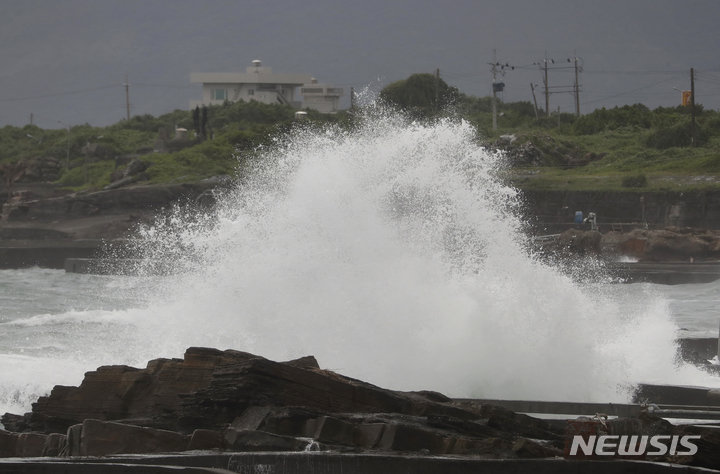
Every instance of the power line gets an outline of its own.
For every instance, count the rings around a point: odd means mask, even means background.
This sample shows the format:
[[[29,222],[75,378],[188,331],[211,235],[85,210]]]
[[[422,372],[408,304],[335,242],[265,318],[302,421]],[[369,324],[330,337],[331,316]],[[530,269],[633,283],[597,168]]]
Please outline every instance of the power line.
[[[674,75],[673,77],[666,79],[650,85],[641,87],[633,90],[620,93],[615,95],[609,96],[599,99],[582,103],[585,105],[609,99],[618,97],[632,93],[641,90],[647,89],[663,83],[668,82],[679,77]]]
[[[163,84],[153,84],[135,83],[135,82],[131,84],[134,86],[154,87],[171,88],[191,88],[196,89],[200,86],[198,85],[185,85]]]
[[[60,93],[35,96],[16,98],[0,99],[0,102],[7,102],[27,100],[55,97],[70,95],[94,91],[102,90],[106,89],[120,86],[120,84],[113,84],[99,87],[80,90]]]
[[[583,71],[587,74],[608,75],[673,75],[682,74],[686,71],[682,70],[675,70],[641,71],[610,71],[607,70],[603,71]]]

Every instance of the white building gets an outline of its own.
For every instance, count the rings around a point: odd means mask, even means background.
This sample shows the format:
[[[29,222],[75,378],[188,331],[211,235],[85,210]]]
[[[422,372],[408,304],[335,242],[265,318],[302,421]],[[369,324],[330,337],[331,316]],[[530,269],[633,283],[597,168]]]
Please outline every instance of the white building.
[[[316,110],[322,113],[335,113],[338,111],[339,99],[344,93],[343,88],[336,88],[331,84],[318,84],[316,79],[312,78],[311,83],[300,88],[300,93],[303,97],[302,106],[303,109],[308,108]]]
[[[318,84],[309,74],[291,74],[273,73],[270,67],[262,67],[260,60],[254,60],[252,66],[247,68],[245,73],[191,73],[191,83],[203,83],[202,100],[194,100],[189,103],[192,110],[197,106],[222,104],[226,101],[235,102],[242,100],[248,102],[252,100],[267,104],[276,104],[289,105],[297,109],[308,107],[324,113],[332,113],[337,111],[338,97],[342,96],[343,91],[326,84]],[[296,89],[308,85],[309,93],[300,92],[306,96],[304,101],[296,100]],[[319,89],[324,91],[318,94]]]

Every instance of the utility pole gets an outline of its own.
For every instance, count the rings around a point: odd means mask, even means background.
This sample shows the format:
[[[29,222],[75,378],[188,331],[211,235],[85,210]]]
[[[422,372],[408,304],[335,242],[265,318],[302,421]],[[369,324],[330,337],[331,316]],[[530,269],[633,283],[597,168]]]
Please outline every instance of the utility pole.
[[[63,125],[63,126],[67,127],[66,152],[66,171],[69,170],[69,165],[70,145],[70,141],[69,143],[70,135],[70,126],[66,124],[60,120],[57,121]]]
[[[506,67],[509,67],[514,70],[514,66],[510,66],[508,62],[503,65],[497,62],[495,49],[493,49],[493,62],[489,63],[491,66],[491,70],[493,77],[492,89],[493,89],[492,107],[493,119],[493,130],[497,130],[497,91],[503,92],[504,88],[504,82],[497,83],[497,75],[504,76]],[[500,70],[498,70],[498,66],[500,66]]]
[[[493,82],[493,96],[492,103],[493,125],[493,131],[497,131],[497,115],[496,92],[496,80],[497,68],[496,51],[497,50],[493,49],[493,62],[492,66]]]
[[[691,86],[691,121],[691,147],[696,147],[696,138],[695,103],[695,99],[694,72],[694,68],[690,68]]]
[[[355,96],[354,87],[351,87],[350,90],[350,107],[353,112],[355,108]]]
[[[439,68],[436,69],[435,90],[435,108],[436,112],[439,111],[440,107],[439,102],[439,88],[440,72]]]
[[[538,113],[537,102],[533,83],[531,82],[530,84],[533,98],[534,104],[534,109],[536,117],[536,120],[539,119]]]
[[[579,92],[579,88],[578,65],[578,60],[577,56],[574,57],[575,75],[575,88],[576,110],[576,116],[580,118],[580,113]]]
[[[30,118],[30,125],[33,125],[33,113],[31,113]]]
[[[127,117],[128,122],[130,119],[130,111],[129,92],[129,86],[128,77],[126,74],[126,81],[124,85],[125,85],[126,91],[126,99]]]
[[[544,60],[544,83],[545,87],[546,107],[546,112],[549,118],[550,115],[549,102],[549,98],[550,92],[549,94],[548,75],[548,61],[546,57]]]

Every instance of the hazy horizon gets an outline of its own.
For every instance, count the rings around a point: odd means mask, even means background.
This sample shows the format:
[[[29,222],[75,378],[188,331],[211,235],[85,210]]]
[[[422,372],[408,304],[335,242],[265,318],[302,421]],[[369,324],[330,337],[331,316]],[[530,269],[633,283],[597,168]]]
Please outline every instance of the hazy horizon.
[[[720,38],[715,22],[720,16],[720,3],[707,1],[611,1],[587,3],[555,0],[540,3],[527,0],[496,2],[462,0],[443,3],[425,1],[367,2],[338,4],[324,0],[293,7],[275,0],[261,2],[169,0],[145,2],[138,0],[4,0],[0,5],[0,38],[5,46],[0,52],[0,126],[29,124],[31,114],[36,125],[49,129],[86,123],[103,127],[126,117],[125,77],[129,81],[131,115],[157,115],[189,107],[190,101],[200,99],[201,85],[190,83],[190,73],[243,71],[256,58],[277,72],[306,73],[345,90],[340,107],[348,108],[350,88],[378,92],[383,86],[415,73],[440,71],[441,78],[468,95],[485,96],[492,94],[491,63],[496,49],[498,62],[516,67],[497,79],[506,83],[503,101],[532,101],[530,83],[536,84],[538,105],[545,109],[542,75],[537,63],[546,58],[552,59],[548,85],[570,91],[575,73],[567,58],[581,58],[580,112],[640,102],[650,107],[679,105],[681,89],[690,89],[690,67],[696,68],[696,98],[705,108],[720,109],[720,61],[710,49]],[[550,96],[550,111],[575,112],[574,97],[568,92],[556,92]]]

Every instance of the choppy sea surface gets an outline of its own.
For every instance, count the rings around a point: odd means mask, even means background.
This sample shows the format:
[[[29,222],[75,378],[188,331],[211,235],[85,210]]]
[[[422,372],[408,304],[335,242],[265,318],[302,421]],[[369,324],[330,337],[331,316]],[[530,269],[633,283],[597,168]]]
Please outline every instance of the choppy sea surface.
[[[628,401],[633,385],[641,382],[720,386],[720,379],[675,360],[677,337],[714,337],[718,334],[720,282],[696,285],[616,284],[601,276],[591,281],[573,278],[528,251],[518,192],[496,179],[505,159],[478,146],[475,130],[465,122],[447,120],[424,126],[378,110],[349,130],[299,127],[261,155],[246,181],[218,199],[219,207],[207,215],[195,209],[180,209],[139,234],[148,261],[159,261],[175,270],[166,276],[92,276],[45,269],[0,270],[0,412],[22,413],[56,384],[79,385],[84,373],[101,365],[122,364],[143,367],[153,357],[180,357],[188,346],[243,350],[280,361],[313,353],[323,367],[394,390],[435,390],[458,397],[615,402]]]
[[[143,367],[147,361],[145,357],[167,356],[182,357],[182,352],[153,355],[153,348],[136,346],[131,340],[138,338],[136,331],[141,329],[132,315],[133,309],[146,306],[151,302],[137,298],[144,293],[136,289],[152,283],[148,277],[81,275],[58,270],[31,268],[19,270],[0,270],[0,386],[0,413],[8,412],[21,413],[27,411],[36,397],[47,393],[54,384],[79,384],[85,372],[106,364],[130,364]],[[678,329],[678,337],[717,337],[720,320],[720,281],[711,283],[669,286],[652,284],[605,284],[602,291],[630,306],[642,306],[647,299],[665,302]],[[320,361],[332,367],[334,360]],[[153,336],[142,339],[152,343]]]

